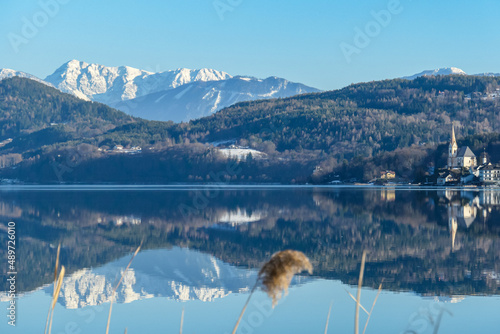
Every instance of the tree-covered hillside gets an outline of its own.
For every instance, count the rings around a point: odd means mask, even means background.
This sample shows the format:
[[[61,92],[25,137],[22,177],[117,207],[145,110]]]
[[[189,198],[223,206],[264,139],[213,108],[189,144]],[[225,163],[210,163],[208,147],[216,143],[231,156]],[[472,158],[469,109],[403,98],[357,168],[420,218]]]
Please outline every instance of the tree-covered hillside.
[[[17,77],[0,81],[0,141],[13,139],[12,143],[6,144],[3,150],[15,149],[19,154],[34,148],[52,143],[95,136],[106,132],[122,124],[133,122],[134,118],[121,112],[99,103],[86,102],[75,97],[61,92],[56,89],[34,81]]]
[[[284,99],[239,103],[210,117],[204,118],[179,127],[179,133],[187,133],[193,138],[204,141],[220,140],[230,138],[245,139],[251,142],[271,141],[275,144],[278,151],[291,150],[320,150],[337,158],[351,158],[358,155],[369,157],[377,153],[415,145],[438,144],[449,139],[452,120],[457,125],[459,134],[464,137],[470,135],[496,132],[500,131],[500,98],[487,98],[487,93],[495,93],[500,86],[500,78],[491,77],[445,76],[443,77],[422,77],[412,81],[399,79],[357,84],[335,91],[305,95]]]
[[[468,145],[479,154],[484,148],[495,163],[500,157],[500,96],[500,77],[438,76],[407,80],[401,79],[355,84],[340,90],[296,96],[289,98],[238,103],[211,116],[186,123],[158,122],[136,119],[100,104],[83,101],[28,79],[14,78],[0,82],[0,108],[2,139],[13,138],[11,143],[0,144],[0,171],[2,176],[37,182],[54,181],[46,175],[54,163],[72,165],[71,182],[124,182],[172,182],[211,181],[209,171],[224,165],[228,160],[212,144],[217,141],[228,141],[266,153],[261,160],[250,158],[238,162],[243,171],[236,179],[242,182],[328,182],[335,174],[344,179],[370,180],[378,176],[381,170],[394,169],[400,177],[410,180],[423,175],[429,166],[439,167],[444,164],[447,142],[454,121],[459,143]],[[140,146],[144,149],[142,155],[115,157],[107,153],[116,145],[127,147]],[[76,165],[71,155],[84,144],[88,153],[80,156]],[[19,168],[11,170],[7,167],[17,163]],[[101,168],[112,172],[104,173]]]
[[[59,91],[53,88],[31,80],[16,77],[0,81],[0,97],[1,139],[5,139],[5,136],[14,136],[24,131],[32,132],[38,129],[49,127],[52,123],[73,125],[82,134],[88,134],[93,131],[103,131],[125,123],[131,122],[133,118],[123,113],[99,103],[90,103]]]

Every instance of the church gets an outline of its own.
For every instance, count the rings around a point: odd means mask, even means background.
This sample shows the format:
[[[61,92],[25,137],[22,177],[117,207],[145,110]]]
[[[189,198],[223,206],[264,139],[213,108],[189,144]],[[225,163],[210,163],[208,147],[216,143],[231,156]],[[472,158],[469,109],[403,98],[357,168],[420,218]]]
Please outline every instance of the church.
[[[477,166],[477,159],[475,155],[472,151],[468,146],[464,146],[459,149],[456,141],[454,127],[452,123],[452,131],[451,138],[449,146],[448,158],[447,169],[459,169],[464,167],[467,168],[472,168]]]

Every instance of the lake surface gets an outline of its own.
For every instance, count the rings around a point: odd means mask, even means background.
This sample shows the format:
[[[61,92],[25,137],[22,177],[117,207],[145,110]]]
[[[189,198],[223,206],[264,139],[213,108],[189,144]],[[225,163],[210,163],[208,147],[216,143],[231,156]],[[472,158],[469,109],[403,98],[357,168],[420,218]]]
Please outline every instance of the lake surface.
[[[354,333],[355,304],[349,293],[356,295],[362,252],[368,252],[360,302],[369,312],[382,282],[381,290],[365,333],[500,333],[500,191],[489,190],[299,187],[210,187],[91,187],[8,187],[0,188],[0,303],[0,333],[43,333],[53,288],[52,284],[57,245],[61,243],[61,263],[68,270],[55,311],[52,333],[104,333],[112,290],[141,240],[144,246],[125,275],[116,297],[111,320],[111,333],[162,333],[178,333],[184,308],[184,333],[230,333],[256,279],[258,270],[275,252],[286,249],[301,250],[311,259],[315,273],[296,276],[287,294],[273,310],[268,296],[259,289],[253,296],[240,326],[239,333],[323,333],[329,308],[332,304],[328,333]],[[7,325],[7,233],[9,220],[16,223],[17,307],[16,328]],[[360,326],[362,332],[368,315],[361,311]]]

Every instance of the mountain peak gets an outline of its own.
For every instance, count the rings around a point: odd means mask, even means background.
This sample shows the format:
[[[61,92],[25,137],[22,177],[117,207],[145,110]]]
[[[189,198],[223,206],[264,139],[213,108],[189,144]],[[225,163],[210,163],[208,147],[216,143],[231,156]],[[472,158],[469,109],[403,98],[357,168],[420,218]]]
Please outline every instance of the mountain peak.
[[[445,68],[440,68],[432,70],[427,70],[411,76],[406,76],[401,78],[403,79],[412,80],[419,77],[425,76],[429,76],[450,75],[467,75],[467,73],[460,69],[456,67],[447,67]]]
[[[60,70],[64,70],[70,68],[78,68],[87,67],[88,65],[87,63],[74,59],[66,62],[57,69],[56,72]]]
[[[138,115],[146,119],[184,121],[209,115],[223,108],[238,102],[259,99],[287,97],[304,93],[317,92],[317,89],[275,77],[270,77],[264,80],[247,76],[241,77],[235,77],[225,72],[207,68],[194,69],[182,68],[160,72],[150,72],[127,66],[109,67],[98,64],[87,63],[74,59],[64,64],[45,79],[61,91],[72,94],[84,100],[100,102],[119,109],[133,115]]]
[[[76,59],[73,59],[65,63],[65,65],[79,65],[83,63],[85,63]]]
[[[107,104],[111,104],[132,99],[167,89],[172,89],[185,84],[197,81],[214,81],[223,80],[233,77],[226,73],[210,69],[193,70],[182,68],[175,70],[155,73],[127,66],[109,67],[99,64],[87,63],[74,59],[65,63],[45,79],[63,92],[69,93],[85,100],[91,100]]]

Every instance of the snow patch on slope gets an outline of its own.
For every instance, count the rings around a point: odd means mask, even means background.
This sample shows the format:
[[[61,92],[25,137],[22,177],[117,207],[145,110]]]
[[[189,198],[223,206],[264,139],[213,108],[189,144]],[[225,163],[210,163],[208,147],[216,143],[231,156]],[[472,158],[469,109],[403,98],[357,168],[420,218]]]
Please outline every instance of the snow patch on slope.
[[[246,77],[236,77],[218,81],[194,82],[172,89],[151,94],[128,101],[122,101],[111,106],[135,116],[151,120],[183,122],[211,115],[215,112],[239,102],[276,98],[284,98],[300,94],[318,92],[320,90],[297,83],[290,82],[284,79],[273,77],[263,80]]]

